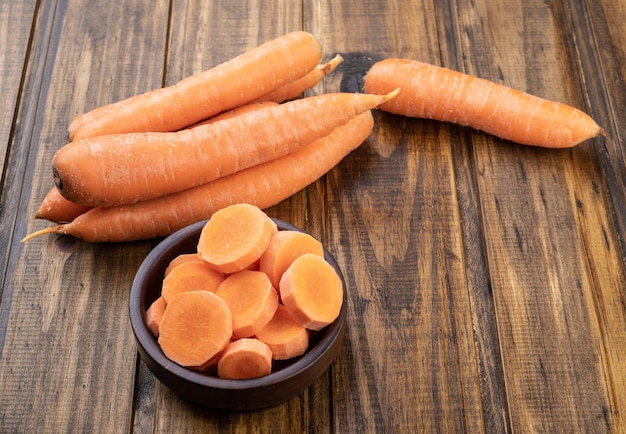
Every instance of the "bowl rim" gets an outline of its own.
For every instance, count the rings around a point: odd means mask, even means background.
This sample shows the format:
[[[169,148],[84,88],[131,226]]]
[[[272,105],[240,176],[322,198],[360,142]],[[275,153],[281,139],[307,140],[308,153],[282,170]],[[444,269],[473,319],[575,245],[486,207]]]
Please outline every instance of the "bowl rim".
[[[297,376],[302,372],[314,366],[317,361],[333,348],[336,340],[343,336],[347,312],[347,292],[344,277],[335,259],[324,246],[324,258],[333,266],[338,273],[342,283],[343,293],[342,306],[338,318],[319,332],[324,334],[325,345],[315,345],[309,348],[306,353],[290,364],[266,376],[249,379],[224,379],[181,366],[167,358],[160,348],[156,339],[148,327],[145,318],[146,303],[141,299],[142,283],[141,277],[146,275],[151,268],[155,266],[159,259],[180,249],[179,244],[199,233],[209,219],[191,224],[177,231],[164,239],[151,250],[141,264],[132,283],[130,294],[130,320],[136,342],[147,355],[162,368],[184,381],[189,382],[201,387],[228,390],[246,390],[254,388],[260,388],[271,387]],[[305,231],[291,224],[278,219],[272,218],[280,230],[288,230]]]

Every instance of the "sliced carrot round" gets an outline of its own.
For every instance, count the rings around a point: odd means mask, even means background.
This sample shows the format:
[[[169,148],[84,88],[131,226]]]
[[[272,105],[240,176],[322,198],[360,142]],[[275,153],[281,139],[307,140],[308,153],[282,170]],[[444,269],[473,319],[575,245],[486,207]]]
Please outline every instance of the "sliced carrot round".
[[[213,293],[206,291],[191,291],[177,294],[168,303],[159,326],[159,335],[158,342],[165,355],[171,360],[183,366],[194,367],[203,365],[224,348],[230,340],[232,335],[232,315],[225,301]]]
[[[146,312],[146,322],[148,327],[156,338],[159,336],[159,325],[166,307],[166,303],[164,298],[160,296],[150,305]]]
[[[228,346],[217,364],[217,372],[219,377],[229,379],[242,379],[255,378],[267,375],[271,373],[272,361],[272,353],[268,346],[256,338],[245,338],[231,342]]]
[[[256,262],[268,246],[272,235],[276,232],[276,225],[261,209],[253,205],[242,203],[228,206],[215,212],[211,218],[202,229],[197,248],[199,257],[209,263],[215,268],[225,273],[232,273],[243,270]]]
[[[343,299],[343,287],[341,279],[333,267],[323,258],[311,253],[307,253],[297,258],[284,273],[279,284],[280,295],[283,303],[293,318],[301,325],[312,330],[319,330],[331,323],[339,316]]]
[[[273,317],[278,305],[278,294],[266,274],[259,271],[244,270],[228,276],[220,285],[215,293],[224,300],[231,310],[233,321],[233,338],[238,339],[252,336],[266,325]]]
[[[172,269],[181,264],[189,261],[198,260],[199,258],[197,253],[191,253],[187,254],[181,254],[172,259],[165,270],[164,275],[166,277]]]
[[[281,276],[284,272],[295,259],[305,253],[314,253],[321,257],[324,256],[323,246],[319,241],[309,234],[293,230],[278,231],[273,235],[267,248],[261,257],[259,263],[259,270],[265,272],[269,277],[275,288],[278,288]]]
[[[271,321],[256,334],[256,337],[267,345],[271,349],[274,360],[286,360],[304,354],[308,348],[309,342],[308,330],[293,319],[285,307],[279,304],[275,314]]]
[[[215,292],[220,284],[224,279],[224,275],[210,266],[209,264],[204,261],[198,259],[196,260],[184,262],[172,269],[163,281],[161,295],[168,304],[174,295],[183,292],[201,290]]]

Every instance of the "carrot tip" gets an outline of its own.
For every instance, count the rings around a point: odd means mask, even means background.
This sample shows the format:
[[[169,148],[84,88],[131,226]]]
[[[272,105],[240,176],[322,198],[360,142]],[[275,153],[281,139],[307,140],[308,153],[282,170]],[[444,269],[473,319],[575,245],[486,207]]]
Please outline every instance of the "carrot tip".
[[[400,92],[400,88],[396,88],[396,89],[392,91],[385,95],[385,102],[390,100],[397,96]]]
[[[342,63],[345,59],[339,54],[336,55],[336,56],[325,64],[323,65],[322,69],[324,73],[324,75],[328,75],[328,74],[336,69],[338,65]]]
[[[52,233],[59,233],[59,232],[63,226],[59,224],[59,226],[48,227],[32,233],[28,235],[21,240],[22,243],[26,242],[34,238],[44,235]]]

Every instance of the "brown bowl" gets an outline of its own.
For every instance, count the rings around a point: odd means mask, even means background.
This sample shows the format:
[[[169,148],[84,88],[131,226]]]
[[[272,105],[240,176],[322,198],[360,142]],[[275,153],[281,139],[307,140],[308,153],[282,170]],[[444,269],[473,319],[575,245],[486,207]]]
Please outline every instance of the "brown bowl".
[[[210,408],[228,410],[249,410],[265,408],[280,404],[300,394],[307,388],[329,368],[341,346],[345,330],[347,311],[346,307],[347,299],[345,280],[335,260],[325,248],[325,259],[335,268],[341,279],[343,286],[343,302],[339,317],[331,324],[311,336],[309,348],[302,356],[285,361],[274,361],[272,373],[266,376],[253,379],[229,380],[185,368],[173,362],[166,357],[146,324],[145,313],[150,304],[159,296],[165,269],[171,260],[179,254],[195,252],[200,233],[207,221],[202,221],[182,229],[166,238],[151,251],[140,266],[133,282],[130,293],[130,319],[138,350],[143,361],[157,378],[179,396],[194,403]],[[280,220],[273,219],[280,230],[302,230]]]

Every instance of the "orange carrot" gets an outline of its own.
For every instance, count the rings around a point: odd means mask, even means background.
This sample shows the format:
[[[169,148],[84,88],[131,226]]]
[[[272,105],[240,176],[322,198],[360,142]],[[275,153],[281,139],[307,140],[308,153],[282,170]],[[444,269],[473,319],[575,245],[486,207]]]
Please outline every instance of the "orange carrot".
[[[219,179],[208,184],[157,199],[132,205],[109,208],[94,208],[68,224],[50,227],[34,232],[24,238],[23,243],[38,236],[53,233],[69,235],[91,242],[115,242],[139,240],[165,236],[192,223],[206,219],[218,210],[232,204],[242,202],[249,203],[264,209],[274,205],[306,187],[329,171],[366,139],[373,129],[373,115],[368,111],[335,130],[327,136],[312,143],[291,154]]]
[[[217,353],[211,358],[203,364],[199,366],[190,366],[187,368],[203,372],[210,375],[217,375],[217,363],[224,353],[228,345],[226,347]]]
[[[107,134],[154,131],[175,131],[224,111],[244,104],[264,95],[287,83],[302,77],[318,65],[322,55],[320,43],[313,35],[302,31],[295,31],[269,41],[211,69],[188,77],[171,86],[153,90],[117,103],[112,106],[96,109],[96,113],[79,117],[71,123],[68,130],[71,140]]]
[[[158,297],[149,307],[146,312],[146,323],[148,327],[156,338],[159,336],[159,325],[165,310],[167,303],[163,297]]]
[[[208,291],[191,291],[178,294],[169,301],[159,325],[159,335],[158,342],[166,357],[180,365],[193,367],[202,366],[223,349],[230,341],[232,333],[232,318],[230,310],[223,299]]]
[[[323,258],[315,254],[307,253],[294,260],[282,276],[279,286],[280,296],[285,307],[296,322],[309,329],[318,331],[334,321],[339,315],[343,300],[343,284],[335,269]]]
[[[231,342],[217,364],[217,373],[220,378],[231,379],[245,379],[262,377],[271,373],[272,363],[272,353],[268,346],[256,338],[245,338]]]
[[[76,204],[64,198],[55,186],[47,194],[40,205],[38,210],[35,215],[35,218],[42,219],[57,223],[64,223],[73,221],[78,216],[93,208],[89,206]]]
[[[164,278],[170,273],[172,269],[181,264],[190,261],[199,260],[197,253],[190,253],[186,254],[182,254],[178,255],[173,259],[169,263],[164,273]]]
[[[280,105],[263,108],[218,122],[172,133],[142,133],[109,135],[71,142],[59,150],[53,158],[53,173],[56,186],[64,197],[76,203],[94,206],[114,206],[148,200],[196,186],[288,154],[344,125],[358,114],[369,110],[394,97],[397,91],[384,95],[353,94],[345,93],[327,94],[291,101]]]
[[[313,253],[323,257],[324,255],[322,244],[316,239],[309,234],[297,231],[291,231],[285,230],[277,232],[273,235],[267,248],[261,256],[259,264],[259,270],[267,274],[274,287],[278,288],[281,276],[284,272],[295,259],[305,253]]]
[[[573,107],[560,103],[546,100],[493,82],[448,69],[407,59],[389,58],[374,64],[365,77],[365,91],[371,93],[385,93],[396,88],[401,88],[400,94],[392,100],[380,106],[381,110],[412,117],[425,118],[451,122],[477,129],[504,139],[522,144],[556,148],[566,148],[605,133],[588,115]]]
[[[233,322],[233,339],[245,338],[253,336],[269,322],[275,314],[278,304],[278,294],[266,274],[259,271],[253,271],[243,270],[230,275],[222,282],[216,292],[217,295],[225,300],[231,311]]]
[[[256,102],[271,101],[281,103],[297,97],[307,90],[314,86],[326,76],[336,69],[338,65],[342,63],[344,59],[341,55],[338,54],[328,62],[320,65],[301,78],[280,87],[274,91],[257,99]]]
[[[232,273],[243,270],[258,260],[267,247],[272,236],[276,229],[275,223],[269,219],[265,213],[256,206],[244,203],[240,203],[225,207],[215,212],[202,229],[197,248],[198,256],[216,269],[224,273]]]
[[[34,217],[38,219],[45,219],[52,222],[59,223],[65,223],[71,221],[93,207],[76,204],[64,198],[55,186],[46,195]],[[271,101],[253,102],[221,113],[213,117],[192,126],[188,128],[211,123],[261,108],[278,104]]]
[[[274,316],[266,326],[256,333],[256,337],[267,345],[271,349],[274,360],[285,360],[302,355],[306,352],[309,344],[308,330],[295,321],[284,306],[279,304]]]
[[[163,280],[161,296],[169,303],[173,297],[181,292],[202,290],[215,293],[224,279],[223,274],[212,267],[204,261],[199,259],[182,263],[172,269]]]
[[[210,118],[193,125],[188,128],[194,128],[198,126],[210,124],[221,120],[228,119],[235,116],[246,113],[254,111],[261,108],[278,105],[278,103],[271,101],[263,101],[261,102],[252,102],[235,108],[221,113]]]

